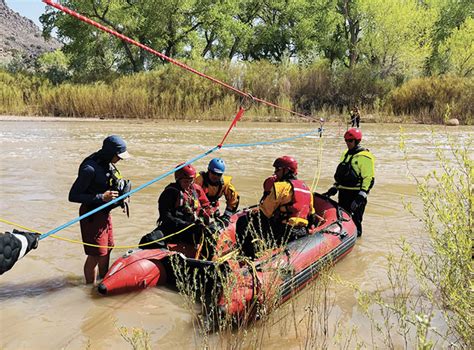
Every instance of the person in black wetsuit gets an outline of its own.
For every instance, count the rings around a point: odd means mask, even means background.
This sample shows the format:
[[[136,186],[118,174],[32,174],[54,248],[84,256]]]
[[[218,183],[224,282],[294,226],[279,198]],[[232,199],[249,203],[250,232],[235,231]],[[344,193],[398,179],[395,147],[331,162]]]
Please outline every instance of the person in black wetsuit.
[[[159,217],[157,221],[157,228],[150,233],[142,237],[139,244],[143,246],[144,249],[152,249],[164,247],[165,243],[184,243],[192,245],[198,244],[204,236],[206,226],[210,221],[211,212],[210,203],[203,189],[199,185],[195,183],[196,174],[196,170],[190,163],[175,172],[175,182],[168,184],[159,197],[158,202]],[[151,244],[146,244],[158,240],[159,242]],[[175,235],[175,232],[184,231]]]
[[[39,235],[29,232],[22,232],[14,230],[12,233],[8,232],[0,233],[0,275],[9,270],[13,267],[15,263],[33,249],[37,249]]]
[[[126,159],[130,157],[124,140],[115,134],[105,138],[101,149],[86,158],[79,167],[78,176],[70,189],[69,198],[71,202],[81,203],[79,214],[82,215],[112,200],[125,193],[130,191],[130,182],[123,179],[115,164],[122,159]],[[109,267],[110,253],[114,244],[112,222],[110,211],[121,204],[114,204],[80,221],[81,233],[83,242],[98,245],[103,247],[96,247],[84,245],[84,250],[87,257],[84,266],[84,274],[86,283],[94,283],[98,277],[103,278],[107,272]]]

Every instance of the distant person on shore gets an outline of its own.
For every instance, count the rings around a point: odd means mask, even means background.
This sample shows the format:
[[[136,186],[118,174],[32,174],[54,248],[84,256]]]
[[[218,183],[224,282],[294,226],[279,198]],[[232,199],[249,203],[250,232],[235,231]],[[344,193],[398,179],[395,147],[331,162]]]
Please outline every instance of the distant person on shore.
[[[347,148],[342,155],[340,163],[337,168],[334,176],[335,182],[333,186],[323,195],[332,196],[339,192],[338,199],[340,205],[346,210],[352,213],[352,217],[357,228],[358,236],[362,236],[362,221],[368,195],[374,184],[375,178],[374,164],[375,158],[373,154],[367,149],[360,146],[362,138],[362,134],[360,130],[356,128],[351,128],[345,133],[344,138]]]
[[[239,203],[239,196],[234,186],[231,181],[233,177],[225,175],[224,174],[226,167],[224,160],[220,158],[214,158],[209,162],[207,171],[201,171],[197,176],[195,182],[200,185],[206,194],[211,206],[212,216],[227,226],[229,224],[231,216],[237,211]],[[226,202],[226,207],[224,213],[220,216],[219,207],[219,199],[224,195]]]
[[[360,124],[360,120],[361,116],[360,117],[360,112],[357,106],[355,106],[351,109],[350,113],[351,123],[351,127],[355,127],[359,128]]]
[[[80,216],[112,200],[125,193],[130,191],[130,182],[123,179],[115,164],[121,160],[130,157],[124,140],[115,134],[104,139],[102,148],[89,156],[80,164],[77,178],[70,189],[69,201],[81,204],[79,211]],[[108,271],[111,251],[114,244],[112,221],[110,211],[117,206],[124,206],[123,202],[110,206],[80,221],[81,234],[83,242],[107,247],[95,247],[84,245],[84,250],[87,257],[84,266],[84,275],[87,284],[96,283],[97,277],[103,278]]]

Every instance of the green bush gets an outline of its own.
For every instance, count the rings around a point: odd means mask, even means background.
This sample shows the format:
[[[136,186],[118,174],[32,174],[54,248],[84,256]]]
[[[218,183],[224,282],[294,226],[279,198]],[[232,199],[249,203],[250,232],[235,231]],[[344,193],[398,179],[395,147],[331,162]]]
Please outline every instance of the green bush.
[[[445,114],[449,110],[451,117],[456,118],[463,124],[472,125],[474,116],[474,105],[472,102],[474,99],[474,78],[464,78],[447,76],[445,77],[436,77],[413,79],[393,91],[387,101],[389,107],[396,115],[409,115],[418,116],[418,120],[422,122],[443,123]]]

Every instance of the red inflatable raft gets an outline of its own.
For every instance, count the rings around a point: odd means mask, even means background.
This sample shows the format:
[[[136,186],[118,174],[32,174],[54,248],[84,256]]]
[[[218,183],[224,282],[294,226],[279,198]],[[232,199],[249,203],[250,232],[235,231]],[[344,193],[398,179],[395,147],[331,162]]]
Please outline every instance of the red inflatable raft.
[[[323,266],[328,263],[334,263],[349,253],[355,244],[356,238],[356,228],[349,214],[330,199],[314,193],[314,202],[317,213],[321,218],[317,227],[308,235],[288,243],[285,248],[278,251],[271,251],[254,261],[244,263],[240,260],[236,260],[236,255],[229,254],[235,241],[235,223],[240,215],[245,215],[245,211],[234,215],[228,228],[220,234],[217,250],[220,254],[211,261],[194,259],[194,252],[190,252],[188,247],[168,245],[168,249],[138,249],[129,251],[112,265],[98,289],[101,294],[108,295],[138,290],[162,284],[175,285],[178,277],[182,279],[183,273],[192,274],[196,278],[196,269],[212,275],[213,271],[220,271],[217,275],[230,274],[234,282],[230,292],[217,291],[221,294],[214,300],[218,305],[219,312],[229,315],[240,315],[248,311],[249,305],[255,305],[255,301],[262,302],[270,296],[277,296],[277,303],[285,301],[316,277]],[[177,265],[186,266],[179,272],[175,271]],[[174,269],[170,260],[174,260]],[[229,255],[228,259],[221,258]]]

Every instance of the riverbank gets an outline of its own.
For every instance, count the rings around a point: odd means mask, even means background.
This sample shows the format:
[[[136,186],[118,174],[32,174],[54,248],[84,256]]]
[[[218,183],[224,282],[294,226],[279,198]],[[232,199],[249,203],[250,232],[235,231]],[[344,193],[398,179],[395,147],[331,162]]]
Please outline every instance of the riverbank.
[[[125,121],[154,123],[180,121],[184,122],[197,123],[208,121],[224,122],[231,121],[231,119],[206,119],[202,120],[196,119],[186,119],[182,120],[174,118],[151,119],[149,118],[115,118],[111,117],[107,118],[101,117],[72,117],[50,116],[28,115],[0,115],[0,121],[32,121],[36,122],[67,121],[77,121],[92,122],[103,121],[108,122]],[[255,116],[250,113],[245,115],[241,120],[246,122],[265,123],[320,123],[322,118],[325,125],[339,125],[344,124],[349,125],[350,123],[347,117],[340,115],[318,115],[312,116],[312,119],[306,119],[302,117],[295,117]],[[398,117],[392,116],[381,116],[369,115],[362,118],[361,124],[422,124],[413,117],[409,116]]]
[[[244,118],[252,121],[273,122],[296,121],[302,119],[291,117],[289,113],[254,101],[248,98],[242,101],[240,97],[214,85],[194,75],[185,75],[175,68],[167,66],[152,71],[119,77],[110,82],[78,83],[65,83],[53,85],[46,79],[33,76],[0,72],[0,114],[11,115],[37,115],[66,117],[119,119],[232,120],[242,104],[246,110]],[[461,125],[472,125],[474,121],[474,107],[472,103],[474,87],[474,79],[457,77],[429,78],[412,79],[399,86],[392,85],[385,82],[363,82],[349,76],[342,82],[328,70],[304,70],[297,67],[287,70],[281,67],[263,63],[247,66],[236,72],[226,66],[216,64],[204,66],[212,76],[226,77],[229,81],[246,81],[242,89],[263,100],[271,102],[285,109],[330,120],[334,119],[346,123],[349,118],[349,111],[357,104],[361,113],[362,121],[381,122],[403,122],[407,120],[425,124],[444,124],[446,119],[457,118]]]

